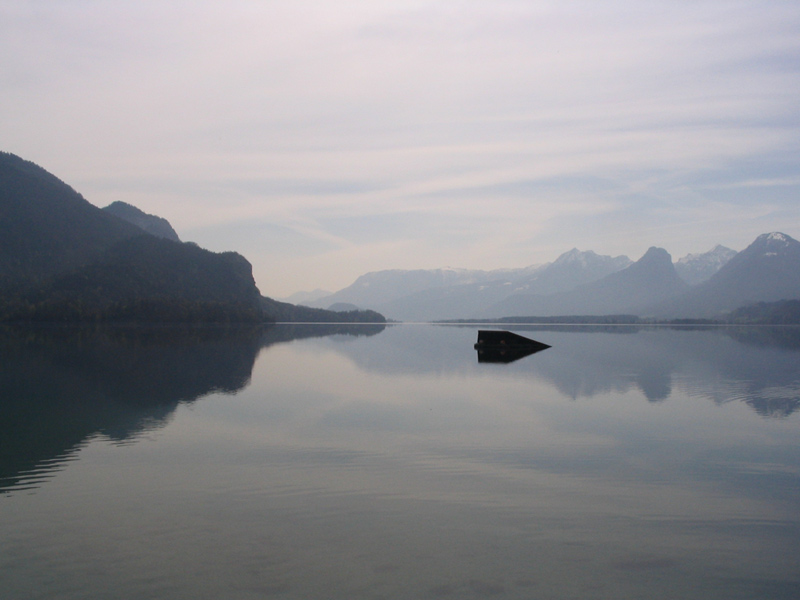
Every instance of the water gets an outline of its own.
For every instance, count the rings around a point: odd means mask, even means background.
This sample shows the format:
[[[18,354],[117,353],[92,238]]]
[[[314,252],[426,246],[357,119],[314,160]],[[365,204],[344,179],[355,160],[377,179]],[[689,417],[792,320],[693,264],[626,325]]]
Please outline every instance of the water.
[[[388,599],[422,598],[627,599],[792,599],[800,597],[800,336],[797,329],[509,328],[553,347],[509,364],[478,363],[475,349],[476,327],[404,326],[278,326],[261,331],[212,329],[12,330],[0,334],[0,579],[3,599],[185,598]]]

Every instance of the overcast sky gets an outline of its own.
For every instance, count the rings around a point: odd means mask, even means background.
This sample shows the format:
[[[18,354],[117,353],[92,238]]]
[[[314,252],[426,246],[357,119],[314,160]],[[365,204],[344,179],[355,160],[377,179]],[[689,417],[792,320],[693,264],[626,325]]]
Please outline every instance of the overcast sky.
[[[518,267],[549,261],[573,247],[637,259],[652,245],[666,248],[675,258],[723,244],[740,251],[761,233],[778,230],[800,239],[800,1],[604,0],[600,2],[480,0],[252,1],[0,0],[0,148],[36,163],[63,179],[98,207],[121,200],[168,219],[181,236],[212,250],[237,250],[251,260],[261,292],[274,298],[313,288],[340,289],[368,270],[444,267],[489,268]]]

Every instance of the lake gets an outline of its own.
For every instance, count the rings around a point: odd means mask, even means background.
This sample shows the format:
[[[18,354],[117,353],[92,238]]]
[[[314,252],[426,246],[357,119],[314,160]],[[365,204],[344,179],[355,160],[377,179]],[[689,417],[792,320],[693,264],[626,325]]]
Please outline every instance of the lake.
[[[790,328],[503,327],[553,346],[513,362],[479,362],[475,348],[478,326],[397,325],[329,326],[278,325],[261,329],[108,328],[96,330],[45,327],[0,331],[0,592],[5,599],[483,599],[800,599],[800,329]]]

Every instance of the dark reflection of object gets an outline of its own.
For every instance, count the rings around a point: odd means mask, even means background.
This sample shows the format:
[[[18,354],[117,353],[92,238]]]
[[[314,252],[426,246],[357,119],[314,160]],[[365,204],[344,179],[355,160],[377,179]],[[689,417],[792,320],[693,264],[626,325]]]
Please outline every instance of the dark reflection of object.
[[[477,342],[474,347],[477,353],[479,363],[510,363],[550,347],[551,346],[508,331],[496,330],[479,330]]]
[[[180,402],[188,402],[211,392],[236,392],[248,383],[260,343],[260,329],[205,327],[201,328],[143,327],[94,329],[65,327],[0,329],[0,489],[33,487],[59,470],[86,441],[100,434],[121,443],[163,425]]]
[[[477,351],[478,363],[510,363],[526,357],[542,350],[540,349],[500,349],[478,348]]]

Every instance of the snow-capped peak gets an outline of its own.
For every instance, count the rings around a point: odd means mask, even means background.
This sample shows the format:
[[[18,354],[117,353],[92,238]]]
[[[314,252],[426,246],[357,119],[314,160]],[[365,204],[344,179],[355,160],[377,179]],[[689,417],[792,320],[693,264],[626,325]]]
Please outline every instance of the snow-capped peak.
[[[578,264],[582,266],[587,266],[590,260],[591,260],[598,256],[592,251],[581,251],[576,248],[574,248],[559,256],[554,262],[554,264],[561,265],[568,263]]]
[[[693,253],[685,256],[676,261],[676,265],[688,265],[702,263],[716,265],[718,269],[729,260],[737,252],[721,245],[717,245],[710,251],[703,253]]]
[[[766,252],[770,254],[783,253],[789,249],[797,246],[798,242],[786,234],[780,232],[764,233],[756,239],[752,246],[759,249],[762,252]]]
[[[768,242],[779,242],[784,244],[788,244],[789,242],[788,236],[779,232],[773,232],[765,235]]]
[[[730,260],[736,253],[733,249],[718,245],[706,253],[689,254],[681,258],[675,262],[675,267],[680,277],[690,284],[697,284],[709,278]]]

